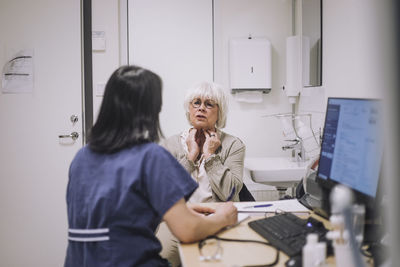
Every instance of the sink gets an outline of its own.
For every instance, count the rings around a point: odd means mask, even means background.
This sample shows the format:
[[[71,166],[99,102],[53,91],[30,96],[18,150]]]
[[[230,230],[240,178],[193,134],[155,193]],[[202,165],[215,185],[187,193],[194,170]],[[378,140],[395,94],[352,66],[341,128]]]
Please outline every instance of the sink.
[[[249,173],[251,178],[254,182],[283,188],[293,187],[297,183],[306,175],[307,171],[310,166],[311,161],[299,162],[294,162],[291,158],[287,157],[255,157],[253,158],[245,158],[244,167]]]

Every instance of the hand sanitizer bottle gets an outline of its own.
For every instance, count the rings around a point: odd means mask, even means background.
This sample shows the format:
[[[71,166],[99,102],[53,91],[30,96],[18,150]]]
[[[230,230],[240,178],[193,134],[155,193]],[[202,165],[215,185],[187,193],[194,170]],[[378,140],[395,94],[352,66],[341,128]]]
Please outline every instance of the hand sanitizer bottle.
[[[305,267],[316,267],[321,266],[324,264],[326,257],[326,243],[324,242],[318,242],[318,235],[313,233],[307,235],[307,240],[305,246],[303,247],[302,254],[302,266]]]
[[[316,234],[310,233],[312,234],[308,234],[307,237],[306,243],[303,248],[302,251],[302,266],[305,267],[314,267],[315,265],[315,258],[314,260],[315,251],[318,241],[318,235]]]

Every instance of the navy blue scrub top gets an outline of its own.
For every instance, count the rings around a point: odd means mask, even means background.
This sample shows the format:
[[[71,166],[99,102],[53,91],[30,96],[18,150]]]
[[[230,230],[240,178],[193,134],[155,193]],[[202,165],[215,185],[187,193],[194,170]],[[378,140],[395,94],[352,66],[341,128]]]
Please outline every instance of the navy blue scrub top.
[[[88,146],[83,147],[77,154],[71,164],[69,174],[69,181],[67,191],[67,202],[69,229],[67,234],[69,239],[65,263],[66,267],[94,266],[98,267],[105,266],[115,267],[120,266],[168,266],[167,261],[159,256],[161,245],[155,235],[155,231],[165,213],[179,200],[183,198],[188,199],[198,185],[172,155],[160,146],[153,143],[147,143],[123,150],[113,154],[101,154],[93,152]]]

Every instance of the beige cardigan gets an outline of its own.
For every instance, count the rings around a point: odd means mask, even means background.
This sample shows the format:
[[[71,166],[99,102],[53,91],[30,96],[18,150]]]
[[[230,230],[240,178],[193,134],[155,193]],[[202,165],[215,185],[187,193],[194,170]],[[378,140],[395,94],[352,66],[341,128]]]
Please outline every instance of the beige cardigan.
[[[245,151],[245,146],[242,141],[238,138],[223,132],[219,130],[221,145],[217,150],[216,153],[207,159],[204,166],[208,176],[212,191],[212,195],[213,201],[219,202],[226,201],[235,185],[235,193],[232,201],[239,201],[239,193],[243,185],[243,174]],[[191,175],[197,167],[193,161],[187,159],[186,153],[180,141],[180,134],[176,134],[162,141],[161,145],[167,149],[181,164]]]

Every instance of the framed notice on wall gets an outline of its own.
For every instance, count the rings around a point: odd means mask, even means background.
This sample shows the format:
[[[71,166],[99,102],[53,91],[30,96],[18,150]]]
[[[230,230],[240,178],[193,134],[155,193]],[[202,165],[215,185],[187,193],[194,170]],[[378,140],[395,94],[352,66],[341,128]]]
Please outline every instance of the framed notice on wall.
[[[3,67],[2,74],[2,93],[29,93],[33,92],[34,85],[33,80],[34,60],[33,49],[28,49],[26,50],[22,50],[17,53],[11,57],[11,59],[7,61]]]

